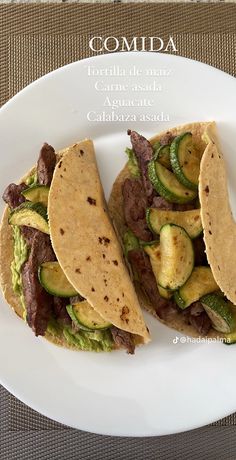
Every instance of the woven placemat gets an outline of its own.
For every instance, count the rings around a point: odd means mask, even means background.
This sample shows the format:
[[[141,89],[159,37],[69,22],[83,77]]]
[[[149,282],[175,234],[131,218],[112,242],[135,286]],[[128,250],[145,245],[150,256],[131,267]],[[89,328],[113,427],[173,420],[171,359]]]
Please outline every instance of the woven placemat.
[[[160,36],[166,39],[171,35],[177,46],[178,54],[210,64],[236,76],[235,50],[236,46],[236,4],[223,4],[152,4],[117,4],[23,5],[0,5],[0,106],[27,84],[52,70],[70,62],[93,55],[88,45],[89,39],[93,35],[125,37],[139,36]],[[236,459],[236,413],[207,427],[176,435],[146,439],[132,439],[104,437],[85,433],[65,427],[42,416],[26,406],[0,387],[0,460],[25,459],[112,459],[185,459]]]

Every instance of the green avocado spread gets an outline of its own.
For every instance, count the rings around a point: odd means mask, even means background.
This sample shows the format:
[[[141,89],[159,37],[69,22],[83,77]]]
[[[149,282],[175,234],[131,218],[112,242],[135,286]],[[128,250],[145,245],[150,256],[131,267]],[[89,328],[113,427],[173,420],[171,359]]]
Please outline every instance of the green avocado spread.
[[[137,159],[135,154],[133,150],[129,148],[126,148],[125,152],[128,156],[128,167],[131,175],[135,177],[140,177],[140,172]]]
[[[25,313],[25,306],[23,293],[22,288],[22,283],[21,268],[24,263],[28,257],[28,248],[26,244],[18,226],[14,225],[12,226],[13,238],[14,242],[13,249],[14,258],[11,264],[12,281],[13,291],[19,296]]]
[[[80,330],[75,332],[72,327],[68,326],[61,326],[55,319],[51,319],[48,325],[47,332],[56,337],[64,339],[72,346],[77,347],[81,350],[88,351],[93,351],[97,352],[104,351],[112,351],[114,343],[111,334],[109,330],[102,331],[86,332]]]
[[[53,336],[66,339],[69,344],[82,350],[91,351],[111,351],[114,343],[111,334],[109,330],[102,331],[86,332],[80,330],[75,332],[71,327],[66,326],[61,326],[53,317],[49,322],[47,330]],[[13,289],[16,294],[19,295],[24,311],[24,320],[26,316],[26,311],[23,292],[21,270],[23,264],[28,258],[28,248],[19,228],[17,225],[12,225],[13,238],[14,242],[14,247],[13,251],[14,257],[11,264],[12,282]]]

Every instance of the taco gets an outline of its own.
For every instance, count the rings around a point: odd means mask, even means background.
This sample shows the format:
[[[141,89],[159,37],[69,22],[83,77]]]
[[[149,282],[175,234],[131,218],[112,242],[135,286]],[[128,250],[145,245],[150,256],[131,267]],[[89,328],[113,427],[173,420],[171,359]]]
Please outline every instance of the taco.
[[[132,355],[137,344],[149,342],[149,334],[143,318],[139,302],[123,258],[122,250],[109,217],[98,170],[92,141],[86,139],[56,154],[52,146],[44,144],[41,149],[37,164],[18,184],[9,184],[2,197],[7,204],[3,217],[0,233],[0,269],[1,285],[5,299],[18,315],[26,321],[36,335],[41,335],[53,343],[77,350],[100,351],[109,351],[123,347]]]
[[[125,150],[129,158],[127,163],[115,181],[108,204],[111,216],[122,240],[125,255],[132,272],[133,280],[141,305],[163,323],[172,328],[187,335],[194,336],[220,337],[230,343],[236,338],[233,333],[236,328],[235,313],[236,293],[233,280],[235,276],[235,264],[233,258],[228,262],[234,250],[236,231],[229,205],[225,169],[215,123],[211,121],[180,126],[161,133],[148,140],[137,132],[128,130],[132,147]],[[232,236],[225,238],[225,226],[218,225],[222,220],[228,224],[227,235],[232,231]],[[222,218],[222,212],[228,214]],[[229,266],[232,272],[229,276]]]

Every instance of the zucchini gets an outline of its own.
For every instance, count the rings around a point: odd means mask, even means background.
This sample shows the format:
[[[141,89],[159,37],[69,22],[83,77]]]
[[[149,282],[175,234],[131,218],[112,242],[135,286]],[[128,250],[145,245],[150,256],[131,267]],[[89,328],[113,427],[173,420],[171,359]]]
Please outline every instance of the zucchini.
[[[24,202],[19,206],[12,211],[9,217],[9,224],[19,226],[23,225],[32,227],[39,230],[44,233],[50,234],[49,229],[47,217],[47,211],[45,207],[40,203]]]
[[[185,211],[174,211],[151,208],[148,208],[146,212],[146,219],[149,227],[153,233],[159,234],[161,228],[164,224],[171,223],[178,225],[184,228],[185,230],[192,239],[200,235],[202,231],[202,226],[200,213],[200,209],[197,209]]]
[[[154,154],[155,156],[158,150],[161,146],[160,142],[158,141],[156,141],[152,146]]]
[[[155,189],[159,195],[163,196],[167,201],[183,204],[192,201],[197,195],[197,191],[194,191],[187,188],[180,183],[173,173],[157,161],[156,162],[154,159],[149,162],[148,168],[148,172],[149,178]]]
[[[176,290],[186,283],[192,272],[194,265],[194,252],[192,242],[186,231],[182,227],[172,224],[166,224],[161,228],[160,233],[161,264],[158,276],[158,284],[162,287],[169,290]]]
[[[214,279],[211,271],[210,267],[199,266],[194,268],[190,277],[187,281],[179,290],[174,293],[174,299],[179,307],[182,309],[186,308],[194,302],[199,300],[203,296],[211,293],[218,290],[219,288]]]
[[[187,132],[180,135],[175,138],[172,143],[170,149],[170,159],[173,171],[180,183],[181,183],[186,187],[193,190],[197,190],[198,186],[198,182],[200,170],[200,157],[197,151],[194,146],[191,132]]]
[[[165,167],[168,169],[171,169],[170,154],[170,146],[168,145],[163,145],[161,146],[160,146],[156,153],[155,158],[157,160]]]
[[[49,187],[44,185],[34,185],[22,191],[21,194],[28,200],[32,202],[37,202],[43,204],[46,208],[48,204]]]
[[[53,295],[61,297],[70,297],[74,296],[78,294],[74,287],[70,284],[58,262],[46,262],[41,264],[38,272],[39,280],[41,284],[47,292]]]
[[[226,334],[225,333],[224,342],[226,345],[231,345],[236,343],[236,331],[233,331],[233,332]]]
[[[230,304],[221,297],[216,294],[208,294],[210,295],[203,296],[200,300],[204,308],[212,323],[212,327],[219,332],[226,333],[231,333],[235,328],[235,317],[233,312],[230,306]]]
[[[155,242],[154,244],[148,244],[144,245],[144,251],[149,255],[150,261],[154,275],[158,284],[158,275],[160,270],[161,264],[161,253],[160,246],[159,242]],[[161,296],[168,299],[171,298],[173,293],[157,284],[159,292]]]
[[[85,300],[76,304],[67,306],[67,311],[71,318],[74,323],[80,328],[86,331],[102,330],[110,328],[112,324],[104,320],[96,310]]]

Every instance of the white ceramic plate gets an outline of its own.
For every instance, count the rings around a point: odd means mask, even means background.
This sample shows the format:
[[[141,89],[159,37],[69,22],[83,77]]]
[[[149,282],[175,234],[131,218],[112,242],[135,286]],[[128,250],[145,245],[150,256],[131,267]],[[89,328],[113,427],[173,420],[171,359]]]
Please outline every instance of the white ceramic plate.
[[[10,391],[21,400],[44,415],[70,426],[102,434],[136,436],[163,435],[199,427],[236,411],[236,346],[228,347],[222,344],[173,343],[173,339],[182,337],[145,314],[152,336],[151,344],[137,350],[135,356],[129,356],[123,351],[109,354],[99,354],[67,351],[50,344],[40,338],[35,338],[30,329],[1,300],[0,317],[0,381]],[[188,122],[213,119],[217,121],[229,173],[229,183],[234,214],[236,210],[236,169],[235,146],[236,118],[236,82],[234,78],[206,65],[179,57],[152,53],[120,53],[96,57],[69,65],[42,78],[22,91],[3,107],[0,112],[1,192],[10,182],[18,180],[35,162],[41,145],[45,140],[58,149],[88,136],[94,140],[103,183],[107,197],[117,174],[125,162],[124,148],[130,143],[126,133],[127,128],[135,129],[148,136],[168,127]],[[87,120],[87,112],[94,111],[99,113],[105,110],[109,113],[113,110],[102,105],[107,95],[112,99],[153,99],[153,107],[136,107],[116,109],[114,113],[135,114],[136,118],[145,113],[151,115],[162,112],[170,117],[168,122],[129,121],[125,122],[95,122]],[[135,66],[142,71],[142,75],[118,77],[88,77],[88,67],[96,69],[109,69],[118,72],[118,66],[127,72]],[[94,86],[97,80],[104,85],[113,83],[128,84],[127,91],[108,93],[96,90]],[[134,92],[134,84],[149,85],[155,80],[157,87],[162,84],[162,91],[148,92]],[[165,68],[166,76],[151,78],[145,75],[148,69],[156,69],[156,74]]]

